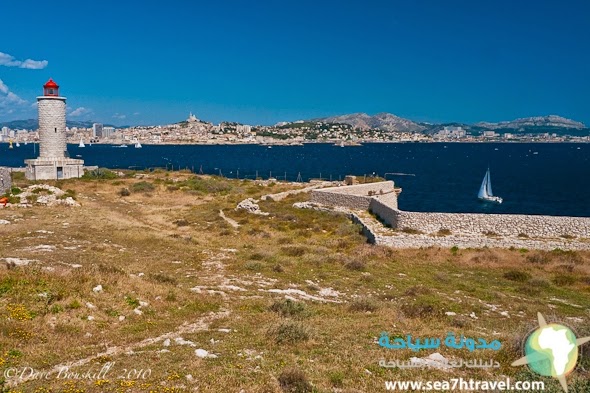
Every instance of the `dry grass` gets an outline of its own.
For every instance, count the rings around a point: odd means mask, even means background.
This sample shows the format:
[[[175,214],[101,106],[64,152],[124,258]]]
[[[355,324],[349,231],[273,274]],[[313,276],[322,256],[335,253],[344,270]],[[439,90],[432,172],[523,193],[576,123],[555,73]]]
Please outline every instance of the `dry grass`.
[[[280,202],[262,201],[260,205],[270,216],[258,216],[232,210],[240,200],[294,187],[278,183],[271,186],[252,182],[193,176],[187,173],[156,172],[120,177],[61,181],[60,188],[71,190],[83,207],[73,208],[0,209],[0,217],[12,223],[1,227],[0,257],[35,260],[27,266],[0,262],[0,369],[26,366],[41,370],[81,359],[91,359],[80,372],[113,361],[117,372],[127,369],[152,369],[148,379],[120,381],[113,372],[106,381],[31,381],[17,387],[16,391],[34,391],[42,386],[55,392],[70,391],[103,392],[241,391],[257,393],[291,391],[382,392],[385,379],[445,379],[450,375],[434,370],[395,370],[378,367],[381,358],[406,360],[417,353],[384,349],[375,343],[380,333],[387,330],[391,336],[444,337],[449,330],[470,337],[501,340],[502,350],[483,356],[500,361],[501,368],[494,376],[481,369],[457,369],[451,377],[486,379],[502,374],[517,378],[523,371],[509,365],[520,356],[519,340],[535,325],[537,311],[576,328],[580,335],[589,335],[590,283],[590,253],[583,252],[470,249],[449,249],[396,250],[368,245],[356,226],[341,215],[292,208],[292,203],[307,198],[302,194]],[[453,358],[480,358],[483,354],[440,348],[442,355]],[[219,357],[202,359],[195,356],[195,348],[203,348]],[[218,214],[221,209],[241,226],[232,229]],[[580,368],[568,381],[582,380],[589,375]],[[196,347],[176,343],[174,337],[192,341]],[[171,340],[170,347],[163,347],[165,333]],[[26,186],[25,179],[17,179],[15,187]],[[130,190],[128,197],[119,195],[122,187]],[[586,356],[580,361],[590,370],[590,362]],[[139,189],[134,191],[134,183],[149,183]],[[102,292],[92,291],[100,283]]]

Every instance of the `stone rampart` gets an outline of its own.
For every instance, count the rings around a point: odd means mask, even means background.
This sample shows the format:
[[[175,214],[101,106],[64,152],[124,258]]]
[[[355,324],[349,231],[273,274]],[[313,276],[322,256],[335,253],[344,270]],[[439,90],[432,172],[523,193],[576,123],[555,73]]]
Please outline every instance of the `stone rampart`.
[[[569,217],[530,215],[498,214],[446,213],[428,213],[400,211],[376,199],[372,199],[369,210],[376,215],[385,223],[394,228],[401,229],[408,228],[430,234],[436,233],[442,230],[447,230],[454,234],[461,235],[493,235],[513,237],[524,236],[548,238],[553,238],[563,236],[571,236],[581,238],[590,238],[590,217]]]
[[[331,206],[337,206],[346,207],[351,209],[364,210],[368,210],[373,196],[386,200],[393,206],[397,207],[397,196],[394,189],[394,181],[379,182],[348,186],[333,187],[315,190],[312,191],[311,198],[311,202]]]

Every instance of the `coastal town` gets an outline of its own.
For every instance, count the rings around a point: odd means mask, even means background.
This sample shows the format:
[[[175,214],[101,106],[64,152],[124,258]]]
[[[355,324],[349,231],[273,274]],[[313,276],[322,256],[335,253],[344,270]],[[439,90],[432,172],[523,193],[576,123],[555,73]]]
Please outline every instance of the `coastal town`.
[[[86,143],[129,144],[264,144],[299,145],[305,143],[332,143],[343,146],[352,146],[364,143],[395,142],[579,142],[590,142],[588,132],[566,133],[569,128],[559,129],[560,125],[550,132],[529,132],[527,128],[503,129],[501,133],[495,125],[482,123],[478,128],[461,125],[417,125],[413,127],[375,126],[360,125],[346,119],[338,121],[338,118],[281,122],[271,126],[263,125],[250,125],[233,122],[222,122],[216,125],[199,119],[191,112],[186,120],[172,124],[162,125],[117,127],[89,122],[88,127],[76,126],[67,127],[66,134],[67,142],[71,144]],[[4,125],[0,133],[0,141],[14,144],[38,142],[39,136],[37,129],[12,129]],[[576,125],[575,131],[588,129]]]

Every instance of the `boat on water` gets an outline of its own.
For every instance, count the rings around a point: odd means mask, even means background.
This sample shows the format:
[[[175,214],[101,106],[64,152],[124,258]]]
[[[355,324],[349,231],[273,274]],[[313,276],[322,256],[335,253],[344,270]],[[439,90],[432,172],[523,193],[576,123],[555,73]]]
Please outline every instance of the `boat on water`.
[[[83,148],[85,147],[85,145],[83,141],[83,138],[81,138],[80,142],[78,147]]]
[[[18,147],[20,147],[20,143],[18,142],[16,142],[15,146]]]
[[[488,168],[484,177],[478,194],[478,198],[483,201],[496,203],[500,205],[503,201],[502,197],[494,196],[492,190],[490,172],[489,168]]]
[[[117,148],[125,148],[129,147],[125,144],[121,144],[121,145],[112,146],[112,147]]]
[[[142,148],[142,146],[139,141],[136,141],[134,147],[137,148]]]

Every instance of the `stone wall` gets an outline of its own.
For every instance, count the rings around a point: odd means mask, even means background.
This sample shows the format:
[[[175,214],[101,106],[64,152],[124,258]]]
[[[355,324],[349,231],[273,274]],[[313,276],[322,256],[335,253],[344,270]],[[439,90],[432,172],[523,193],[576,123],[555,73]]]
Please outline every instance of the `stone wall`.
[[[64,97],[48,97],[44,96],[38,98],[39,131],[40,143],[40,153],[39,157],[44,158],[61,158],[65,157],[66,145],[66,102]]]
[[[394,189],[394,181],[380,182],[356,185],[335,187],[326,188],[312,191],[311,198],[311,202],[331,206],[340,206],[352,209],[364,210],[368,210],[373,197],[368,194],[374,193],[376,198],[380,198],[393,206],[397,207],[397,196]]]
[[[429,234],[436,233],[442,229],[448,229],[452,234],[463,235],[495,235],[513,237],[525,235],[532,237],[553,238],[567,235],[582,238],[590,238],[590,217],[566,217],[531,215],[495,214],[440,213],[426,213],[401,211],[377,199],[372,199],[369,210],[376,215],[385,223],[394,228],[400,229],[409,228]]]
[[[0,195],[1,195],[5,193],[9,190],[11,189],[11,172],[9,168],[4,167],[0,167]]]

